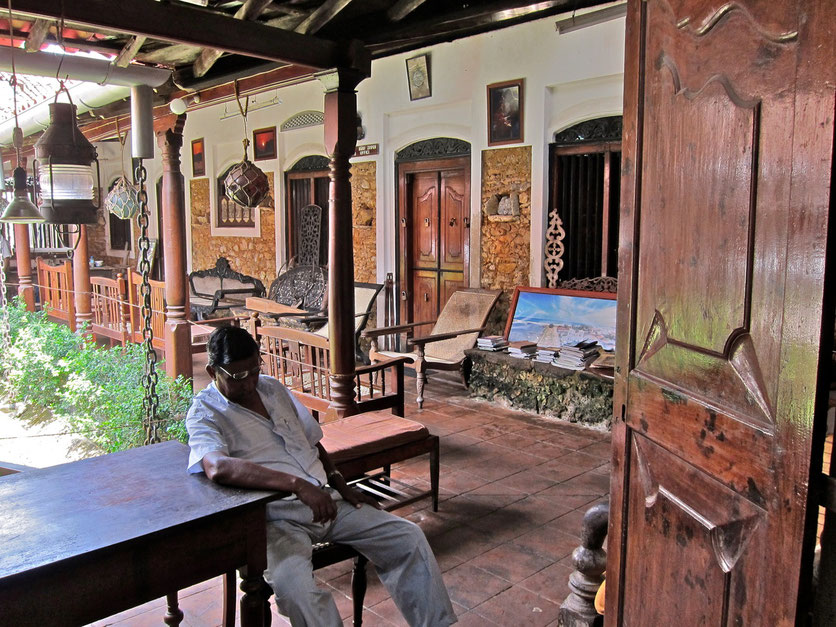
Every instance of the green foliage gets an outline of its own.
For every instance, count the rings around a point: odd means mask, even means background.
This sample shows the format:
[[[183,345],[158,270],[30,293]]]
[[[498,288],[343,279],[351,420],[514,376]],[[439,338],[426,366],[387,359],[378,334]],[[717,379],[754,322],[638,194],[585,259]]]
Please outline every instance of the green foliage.
[[[7,310],[11,328],[11,347],[0,359],[0,393],[5,399],[31,407],[46,408],[63,417],[77,430],[107,452],[111,452],[142,445],[144,439],[142,378],[145,360],[142,346],[136,344],[125,347],[102,348],[82,335],[71,332],[67,326],[50,322],[43,312],[28,313],[20,302],[14,302]],[[192,393],[188,382],[181,377],[174,381],[158,366],[158,435],[163,440],[176,439],[186,442],[184,417],[191,401]]]

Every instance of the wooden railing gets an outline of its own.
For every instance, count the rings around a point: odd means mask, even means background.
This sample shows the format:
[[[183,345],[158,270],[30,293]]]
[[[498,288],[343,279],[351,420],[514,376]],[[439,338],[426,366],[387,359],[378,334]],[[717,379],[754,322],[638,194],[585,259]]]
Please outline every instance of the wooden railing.
[[[38,279],[39,299],[41,304],[48,312],[50,318],[66,323],[72,331],[76,331],[76,318],[73,287],[73,275],[71,262],[67,260],[57,265],[51,265],[39,256],[36,261]]]
[[[91,326],[93,333],[101,337],[109,338],[111,343],[118,342],[124,346],[129,340],[130,317],[127,299],[127,283],[124,275],[120,273],[116,279],[104,277],[91,277],[92,292],[91,297],[92,322]]]
[[[143,341],[143,333],[145,325],[142,315],[143,298],[140,289],[142,282],[142,274],[129,269],[127,282],[130,334],[131,341],[139,343]],[[165,282],[148,279],[151,289],[151,325],[153,332],[152,346],[156,348],[165,348]]]

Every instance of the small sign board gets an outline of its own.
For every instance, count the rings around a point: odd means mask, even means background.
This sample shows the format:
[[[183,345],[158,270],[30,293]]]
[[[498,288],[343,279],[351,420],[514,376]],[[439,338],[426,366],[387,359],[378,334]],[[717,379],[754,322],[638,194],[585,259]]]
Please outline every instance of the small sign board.
[[[358,145],[355,152],[354,156],[357,157],[379,155],[379,144],[377,143],[372,144]]]

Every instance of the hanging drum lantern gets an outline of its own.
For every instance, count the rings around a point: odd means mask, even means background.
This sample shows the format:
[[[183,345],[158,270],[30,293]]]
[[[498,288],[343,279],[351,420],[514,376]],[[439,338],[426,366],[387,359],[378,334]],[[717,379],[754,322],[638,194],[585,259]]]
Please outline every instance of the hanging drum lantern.
[[[50,125],[35,144],[36,174],[40,195],[40,210],[47,222],[55,224],[92,224],[97,222],[98,205],[94,201],[94,189],[98,183],[98,163],[96,149],[77,128],[75,106],[69,103],[49,103]],[[94,162],[96,166],[96,176],[93,172]]]
[[[110,190],[104,200],[104,205],[107,210],[114,215],[122,219],[132,219],[138,215],[140,210],[140,205],[138,191],[134,185],[128,182],[125,176],[120,176]]]
[[[250,208],[258,207],[269,193],[269,181],[265,173],[248,160],[245,153],[244,160],[231,168],[224,181],[226,196],[235,203]]]

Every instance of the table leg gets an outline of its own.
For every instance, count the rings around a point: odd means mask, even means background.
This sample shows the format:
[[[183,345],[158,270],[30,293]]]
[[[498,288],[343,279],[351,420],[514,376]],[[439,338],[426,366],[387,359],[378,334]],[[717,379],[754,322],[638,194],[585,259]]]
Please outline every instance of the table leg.
[[[239,570],[242,580],[240,586],[240,590],[244,593],[240,601],[241,621],[241,627],[263,627],[265,624],[265,608],[267,605],[264,591],[267,585],[262,576],[260,571],[255,575],[249,575],[249,569],[245,567]]]
[[[164,617],[164,624],[175,627],[179,626],[185,615],[179,607],[178,595],[178,591],[175,591],[166,595],[167,605],[167,611]]]

